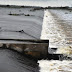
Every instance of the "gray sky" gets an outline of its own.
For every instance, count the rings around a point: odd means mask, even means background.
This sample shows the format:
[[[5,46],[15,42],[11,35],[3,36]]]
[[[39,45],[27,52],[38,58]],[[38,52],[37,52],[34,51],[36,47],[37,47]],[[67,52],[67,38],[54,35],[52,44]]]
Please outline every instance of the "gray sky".
[[[72,0],[0,0],[0,4],[4,4],[15,5],[27,5],[28,7],[28,5],[32,6],[36,5],[34,6],[72,6]]]

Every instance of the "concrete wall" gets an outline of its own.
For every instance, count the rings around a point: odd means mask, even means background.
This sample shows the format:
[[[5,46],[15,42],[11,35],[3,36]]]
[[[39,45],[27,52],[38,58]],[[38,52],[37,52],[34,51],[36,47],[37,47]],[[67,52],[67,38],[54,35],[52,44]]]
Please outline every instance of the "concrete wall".
[[[34,58],[41,59],[47,57],[48,53],[49,41],[48,40],[42,41],[44,40],[40,41],[42,40],[39,41],[35,40],[35,42],[29,43],[6,43],[8,42],[4,43],[0,43],[0,47],[2,48],[6,48],[15,50],[28,56],[30,56]],[[29,39],[29,41],[30,41],[30,40]],[[32,40],[31,39],[31,41],[32,41]]]

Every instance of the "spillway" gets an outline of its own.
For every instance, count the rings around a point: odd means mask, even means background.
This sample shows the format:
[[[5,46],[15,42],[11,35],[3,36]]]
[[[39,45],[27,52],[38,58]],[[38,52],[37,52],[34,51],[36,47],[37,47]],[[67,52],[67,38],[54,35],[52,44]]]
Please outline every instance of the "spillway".
[[[48,39],[50,43],[49,42],[49,47],[52,48],[57,48],[57,51],[53,52],[52,52],[51,48],[48,52],[50,53],[61,54],[63,54],[69,57],[72,57],[72,11],[68,10],[64,10],[60,9],[56,10],[58,9],[47,9],[49,10],[45,10],[44,18],[43,23],[41,37],[41,39]],[[71,60],[66,59],[61,61],[59,60],[42,60],[38,61],[40,69],[40,72],[72,72],[72,60]]]

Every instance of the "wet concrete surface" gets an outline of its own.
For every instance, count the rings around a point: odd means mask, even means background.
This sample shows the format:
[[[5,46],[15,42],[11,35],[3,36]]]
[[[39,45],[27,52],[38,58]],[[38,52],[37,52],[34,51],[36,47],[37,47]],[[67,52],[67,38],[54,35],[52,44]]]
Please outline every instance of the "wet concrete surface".
[[[33,60],[31,60],[16,52],[8,49],[2,49],[1,47],[0,52],[0,72],[39,72],[38,64]]]

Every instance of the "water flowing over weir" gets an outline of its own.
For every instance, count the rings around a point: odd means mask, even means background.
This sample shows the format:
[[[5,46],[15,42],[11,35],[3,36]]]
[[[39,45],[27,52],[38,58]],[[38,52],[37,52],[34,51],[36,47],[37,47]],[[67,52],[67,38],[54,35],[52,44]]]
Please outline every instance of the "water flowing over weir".
[[[71,31],[72,31],[72,26],[65,23],[67,23],[66,20],[64,20],[62,19],[62,20],[61,19],[52,13],[53,11],[52,10],[47,10],[45,11],[45,15],[44,15],[44,21],[43,20],[42,33],[41,33],[41,39],[49,39],[50,42],[50,45],[49,46],[50,46],[50,48],[59,48],[60,46],[72,46],[71,42],[72,43],[72,37],[71,37],[72,35]],[[69,36],[66,34],[66,30],[69,35]],[[72,23],[72,20],[71,23]],[[68,21],[68,20],[67,21]],[[69,20],[70,21],[70,20]],[[70,22],[69,22],[70,23]]]
[[[69,57],[72,57],[72,19],[71,21],[72,17],[72,12],[69,10],[62,10],[58,9],[60,10],[50,9],[49,10],[45,10],[44,18],[43,23],[41,37],[41,39],[48,39],[49,41],[49,47],[52,48],[57,48],[57,51],[56,52],[52,52],[52,50],[51,49],[47,51],[50,53],[54,53],[63,54]],[[61,61],[59,60],[42,60],[38,61],[40,69],[40,72],[72,72],[72,60],[67,60],[69,59],[65,60],[67,59]]]

